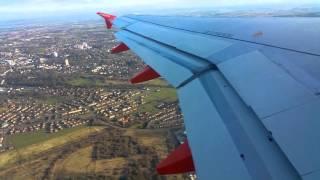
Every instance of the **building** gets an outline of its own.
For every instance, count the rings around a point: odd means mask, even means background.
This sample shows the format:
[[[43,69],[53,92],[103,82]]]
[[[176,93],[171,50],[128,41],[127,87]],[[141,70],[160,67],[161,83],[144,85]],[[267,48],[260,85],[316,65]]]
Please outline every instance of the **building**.
[[[68,67],[70,66],[69,61],[68,59],[65,59],[65,66],[69,66]]]
[[[54,51],[53,54],[53,55],[56,59],[58,56],[58,52]]]

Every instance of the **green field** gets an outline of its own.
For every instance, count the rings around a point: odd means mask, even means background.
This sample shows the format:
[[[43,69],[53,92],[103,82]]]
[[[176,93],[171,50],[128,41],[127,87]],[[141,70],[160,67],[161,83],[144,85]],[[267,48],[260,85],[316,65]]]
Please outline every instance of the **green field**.
[[[86,74],[77,74],[68,78],[68,79],[66,82],[67,85],[74,86],[86,87],[91,86],[103,86],[108,85],[108,83],[106,77],[102,75]]]
[[[80,78],[76,78],[68,81],[68,85],[69,84],[73,86],[78,86],[91,84],[93,82],[90,82],[90,80],[85,78],[79,77]]]
[[[149,85],[164,86],[169,86],[169,85],[164,79],[158,78],[157,79],[151,80],[144,83],[144,84]]]
[[[20,135],[15,135],[10,137],[11,142],[18,148],[1,153],[0,154],[0,169],[8,165],[16,163],[18,160],[29,159],[38,154],[60,146],[64,145],[73,141],[76,141],[82,138],[88,137],[90,134],[101,131],[104,127],[94,127],[80,126],[80,127],[63,130],[57,133],[46,135],[42,131],[31,133],[27,133]]]
[[[160,103],[163,102],[173,102],[177,100],[177,96],[176,91],[174,88],[150,88],[150,89],[147,93],[145,100],[146,103],[140,106],[139,109],[140,112],[154,112],[158,111],[156,107],[155,106]]]
[[[58,96],[49,96],[45,97],[41,97],[37,99],[39,100],[38,103],[45,104],[54,105],[63,101],[66,100],[66,97]]]
[[[68,81],[67,83],[72,86],[95,86],[101,83],[103,83],[97,80],[92,80],[88,78],[83,77],[79,77]]]
[[[177,96],[176,91],[174,88],[150,88],[150,92],[148,94],[145,99],[146,102],[157,101],[161,101],[170,102],[175,101],[177,100]]]
[[[115,85],[131,85],[128,78],[128,80],[113,80],[107,79],[103,76],[99,75],[79,74],[80,75],[70,77],[67,81],[66,80],[67,85],[74,86],[86,87],[91,86],[98,86]],[[152,80],[142,83],[138,83],[148,86],[153,86],[170,87],[170,86],[164,79],[160,78]]]
[[[33,144],[39,143],[55,138],[60,137],[79,130],[84,129],[89,127],[83,126],[79,126],[79,127],[64,129],[58,132],[49,134],[47,132],[46,134],[44,130],[34,131],[36,132],[22,133],[9,136],[8,140],[15,148],[16,149],[20,149]]]

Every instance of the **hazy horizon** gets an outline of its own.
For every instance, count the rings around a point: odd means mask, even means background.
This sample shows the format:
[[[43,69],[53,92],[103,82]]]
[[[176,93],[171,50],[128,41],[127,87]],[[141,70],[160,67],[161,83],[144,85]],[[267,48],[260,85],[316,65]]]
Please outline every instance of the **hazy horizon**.
[[[320,3],[316,0],[309,0],[299,1],[295,0],[291,1],[287,0],[271,0],[267,1],[259,0],[253,2],[249,0],[219,0],[221,1],[203,0],[200,3],[195,0],[156,0],[152,1],[146,0],[135,1],[123,0],[110,0],[108,1],[92,0],[26,0],[23,2],[16,0],[5,0],[0,2],[0,14],[2,22],[15,20],[36,19],[42,19],[63,18],[67,17],[73,19],[95,19],[99,18],[94,14],[98,11],[103,11],[118,15],[135,13],[156,14],[169,14],[178,9],[193,10],[209,10],[221,12],[235,10],[233,11],[244,10],[250,11],[281,10],[288,10],[294,8],[315,8],[320,9]],[[164,13],[163,9],[167,10]]]

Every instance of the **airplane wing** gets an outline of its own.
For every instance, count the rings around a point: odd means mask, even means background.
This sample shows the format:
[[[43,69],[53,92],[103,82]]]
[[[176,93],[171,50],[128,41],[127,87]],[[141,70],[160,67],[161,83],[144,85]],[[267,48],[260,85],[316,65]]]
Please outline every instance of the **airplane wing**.
[[[161,76],[177,89],[180,105],[183,113],[188,138],[187,142],[183,144],[158,166],[158,172],[162,174],[181,173],[195,170],[197,177],[204,180],[268,180],[272,179],[281,180],[320,180],[320,22],[320,18],[232,18],[178,17],[130,15],[109,19],[102,13],[98,13],[103,17],[117,29],[115,36],[122,43],[111,51],[115,53],[130,49],[143,59],[148,66],[130,81],[134,83],[145,81]]]

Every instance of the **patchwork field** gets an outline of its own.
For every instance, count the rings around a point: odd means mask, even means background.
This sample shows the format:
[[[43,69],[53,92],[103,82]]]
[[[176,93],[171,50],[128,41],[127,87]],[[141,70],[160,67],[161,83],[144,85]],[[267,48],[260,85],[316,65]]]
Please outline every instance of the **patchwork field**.
[[[186,176],[170,176],[166,177],[157,175],[155,169],[157,163],[169,153],[173,147],[174,141],[170,139],[166,130],[149,130],[127,129],[119,129],[104,127],[95,127],[91,128],[85,127],[79,127],[79,128],[50,137],[41,142],[25,144],[21,145],[21,150],[0,154],[0,167],[1,165],[0,177],[7,179],[103,179],[163,179],[175,180],[185,179]],[[18,144],[22,141],[22,137],[15,137]],[[38,136],[42,133],[40,133],[32,136]]]
[[[42,132],[38,132],[27,134],[22,134],[11,137],[11,140],[17,148],[13,150],[0,154],[0,169],[16,162],[24,160],[32,159],[33,155],[36,155],[66,144],[86,137],[94,132],[98,132],[104,128],[100,127],[78,127],[80,128],[69,129],[50,135],[48,135]]]

